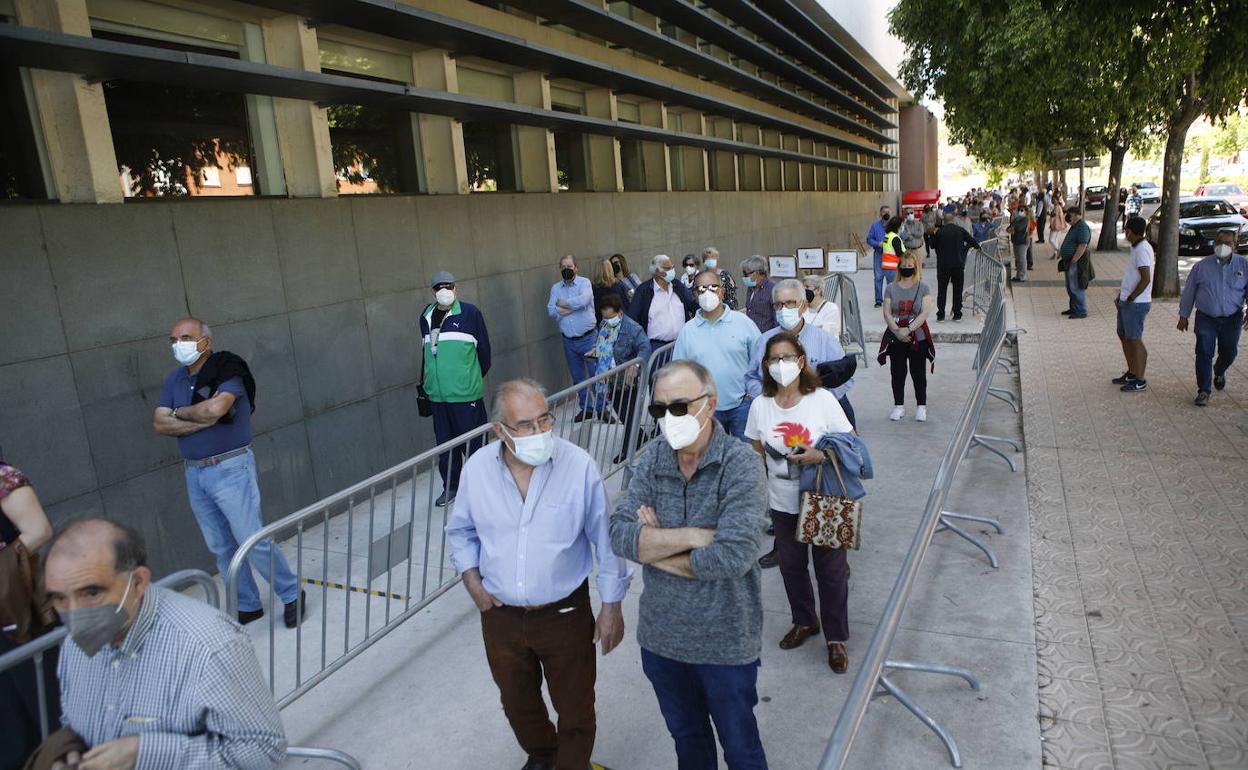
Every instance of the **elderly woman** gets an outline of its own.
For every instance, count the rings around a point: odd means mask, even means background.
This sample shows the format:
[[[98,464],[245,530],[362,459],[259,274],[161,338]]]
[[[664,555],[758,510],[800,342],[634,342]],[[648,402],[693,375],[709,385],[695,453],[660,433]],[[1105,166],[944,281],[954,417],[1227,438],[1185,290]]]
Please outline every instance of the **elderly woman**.
[[[768,268],[766,260],[761,255],[753,255],[742,261],[740,268],[746,290],[745,311],[747,315],[758,327],[760,331],[765,333],[777,325],[772,303],[773,282],[768,278]]]
[[[686,289],[692,292],[694,285],[694,280],[697,274],[702,270],[700,258],[694,254],[686,254],[682,261],[682,269],[679,279]]]
[[[836,303],[828,300],[824,297],[823,290],[825,281],[823,277],[815,276],[806,276],[801,280],[804,285],[808,308],[803,315],[805,322],[817,327],[839,340],[841,332],[841,321],[840,310]]]
[[[723,302],[729,309],[738,310],[737,295],[737,284],[729,271],[719,266],[720,256],[718,250],[714,247],[705,247],[702,252],[702,260],[703,268],[707,270],[717,270],[721,286],[723,287],[724,297]]]
[[[611,293],[604,295],[596,301],[596,310],[601,317],[594,347],[587,356],[596,361],[594,375],[600,374],[635,358],[647,359],[652,349],[644,331],[639,324],[623,312],[623,305],[618,295]],[[637,371],[635,367],[618,380],[604,380],[594,385],[595,409],[607,422],[616,422],[619,415],[625,416],[625,438],[632,434],[635,403]],[[626,460],[633,447],[626,446],[613,462],[617,464]],[[611,417],[605,405],[609,398],[616,417]]]

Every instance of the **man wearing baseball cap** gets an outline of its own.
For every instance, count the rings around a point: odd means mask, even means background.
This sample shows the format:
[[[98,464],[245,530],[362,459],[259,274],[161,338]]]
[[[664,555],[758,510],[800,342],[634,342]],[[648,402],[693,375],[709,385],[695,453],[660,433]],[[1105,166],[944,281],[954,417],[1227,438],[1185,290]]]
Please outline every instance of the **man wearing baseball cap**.
[[[437,444],[441,444],[485,424],[488,420],[484,399],[484,378],[488,373],[491,361],[489,338],[483,316],[477,307],[458,299],[455,277],[448,271],[434,273],[431,283],[434,302],[426,306],[420,317],[420,328],[423,346],[421,384],[422,396],[428,398]],[[443,491],[436,501],[437,506],[447,506],[455,499],[464,460],[482,445],[483,436],[439,456],[439,470],[443,484]]]

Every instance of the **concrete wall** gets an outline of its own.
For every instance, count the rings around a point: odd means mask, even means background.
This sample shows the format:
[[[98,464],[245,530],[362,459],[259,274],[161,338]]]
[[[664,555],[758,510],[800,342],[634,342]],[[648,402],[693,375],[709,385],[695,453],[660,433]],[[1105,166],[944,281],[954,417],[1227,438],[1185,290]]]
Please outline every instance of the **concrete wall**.
[[[899,184],[902,192],[923,189],[937,189],[939,185],[939,153],[938,120],[927,108],[920,105],[910,105],[902,108],[899,113]]]
[[[885,194],[793,192],[683,192],[381,197],[315,200],[181,201],[112,205],[0,205],[0,442],[5,459],[27,471],[54,520],[100,513],[130,522],[146,533],[157,572],[212,564],[187,504],[176,440],[154,435],[150,422],[164,376],[175,366],[166,340],[172,321],[190,313],[212,324],[216,346],[247,357],[258,380],[255,445],[266,520],[273,520],[432,446],[431,422],[417,417],[414,398],[419,369],[416,323],[432,272],[448,268],[459,278],[462,297],[481,306],[490,329],[495,361],[489,382],[530,374],[554,389],[568,384],[555,326],[544,310],[559,254],[596,258],[620,250],[638,265],[657,252],[679,255],[716,244],[728,268],[750,253],[787,253],[797,246],[830,243],[844,247],[851,229],[864,230]]]

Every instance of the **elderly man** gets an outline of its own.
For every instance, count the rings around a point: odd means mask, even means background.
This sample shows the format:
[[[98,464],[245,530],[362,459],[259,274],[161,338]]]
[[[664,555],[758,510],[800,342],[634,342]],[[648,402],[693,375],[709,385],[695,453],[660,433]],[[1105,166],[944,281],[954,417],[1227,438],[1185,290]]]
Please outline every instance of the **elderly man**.
[[[871,223],[865,243],[873,249],[873,263],[874,307],[882,307],[884,286],[895,277],[895,270],[891,271],[886,270],[883,262],[884,244],[887,233],[887,226],[892,216],[890,206],[882,206],[879,210],[879,217]]]
[[[65,757],[64,767],[82,770],[152,770],[175,767],[180,770],[263,769],[276,767],[285,756],[286,742],[280,717],[246,632],[219,611],[199,601],[152,585],[142,537],[127,526],[96,518],[71,524],[55,537],[48,553],[45,575],[48,597],[70,633],[62,650],[59,673],[64,725],[82,738],[88,750]]]
[[[477,306],[459,300],[455,278],[450,272],[440,271],[431,280],[434,302],[426,306],[420,318],[420,329],[422,340],[422,363],[421,386],[430,403],[436,441],[439,445],[486,424],[487,416],[483,397],[484,381],[491,364],[490,340],[483,316]],[[439,471],[443,485],[443,492],[434,503],[438,506],[447,506],[455,499],[466,452],[469,456],[482,445],[479,439],[439,456]]]
[[[639,285],[627,310],[627,315],[639,324],[647,333],[652,351],[675,340],[686,320],[696,311],[697,307],[689,292],[678,279],[672,260],[667,255],[659,254],[650,261],[651,277]]]
[[[693,361],[673,361],[657,373],[650,412],[659,420],[665,441],[653,441],[636,457],[628,486],[610,518],[611,541],[617,554],[645,565],[637,636],[641,651],[643,671],[651,683],[675,746],[679,768],[717,768],[716,732],[728,766],[734,770],[755,770],[767,767],[753,710],[756,703],[762,620],[760,572],[755,563],[765,522],[764,482],[757,457],[745,443],[731,439],[712,417],[717,407],[716,382],[707,368]]]
[[[696,361],[706,367],[715,379],[719,398],[715,417],[729,434],[745,442],[744,432],[751,400],[746,397],[744,384],[753,344],[761,335],[756,325],[743,313],[729,309],[724,300],[725,289],[718,272],[706,269],[695,277],[695,290],[700,311],[680,330],[672,358]]]
[[[455,566],[480,612],[487,661],[501,696],[503,710],[522,749],[529,755],[523,770],[584,770],[589,767],[596,730],[594,685],[596,677],[595,643],[601,642],[604,656],[623,639],[621,604],[631,580],[631,570],[612,551],[608,527],[607,494],[594,458],[576,446],[553,435],[554,420],[541,385],[528,379],[504,382],[494,398],[494,430],[499,440],[471,456],[464,467],[462,492],[445,528]],[[595,621],[587,583],[597,557],[597,585],[602,607]],[[557,730],[550,720],[540,689],[543,676],[559,719]]]
[[[775,327],[775,320],[770,301],[773,285],[769,278],[767,261],[761,255],[754,255],[743,260],[740,267],[743,278],[743,284],[746,288],[745,312],[758,328],[760,332],[765,332]]]
[[[1091,237],[1091,231],[1078,205],[1071,205],[1066,208],[1065,218],[1069,226],[1059,251],[1060,257],[1059,270],[1065,270],[1065,282],[1069,300],[1069,308],[1061,313],[1073,319],[1087,318],[1086,289],[1094,275],[1091,265],[1091,256],[1089,252]]]
[[[199,319],[187,318],[174,324],[169,339],[174,357],[180,365],[166,377],[153,419],[156,433],[177,438],[185,466],[184,470],[190,505],[209,549],[213,554],[223,579],[239,545],[263,526],[255,460],[251,445],[251,417],[255,402],[255,383],[246,361],[231,352],[213,352],[211,330]],[[264,612],[252,569],[258,570],[284,604],[283,621],[288,628],[295,627],[306,612],[303,593],[282,552],[265,540],[252,548],[238,581],[238,621],[245,624],[263,617]]]
[[[562,338],[563,350],[573,386],[593,376],[594,365],[585,356],[594,348],[596,324],[593,290],[590,280],[579,275],[579,263],[574,255],[568,255],[559,260],[560,280],[551,286],[547,307],[548,315],[557,322]],[[591,417],[588,391],[582,390],[578,395],[579,412],[574,416],[574,422],[580,422]]]
[[[1235,359],[1241,331],[1248,327],[1243,308],[1248,299],[1248,258],[1235,253],[1239,232],[1238,227],[1222,227],[1215,236],[1214,254],[1203,259],[1192,268],[1182,292],[1179,310],[1178,331],[1187,331],[1192,308],[1196,308],[1196,320],[1194,332],[1196,337],[1195,364],[1198,392],[1194,403],[1199,406],[1207,405],[1212,387],[1221,390],[1225,388],[1227,371]]]

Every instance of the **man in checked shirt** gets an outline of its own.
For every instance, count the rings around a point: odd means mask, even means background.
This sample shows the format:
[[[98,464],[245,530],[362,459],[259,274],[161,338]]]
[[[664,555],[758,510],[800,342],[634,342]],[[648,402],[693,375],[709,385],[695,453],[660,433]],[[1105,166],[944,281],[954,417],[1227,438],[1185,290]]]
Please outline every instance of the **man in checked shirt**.
[[[48,596],[71,634],[61,653],[59,672],[64,725],[79,734],[89,748],[80,755],[73,751],[58,765],[79,770],[268,770],[284,759],[287,742],[275,702],[267,688],[250,641],[237,623],[204,602],[152,585],[143,540],[137,532],[119,523],[95,518],[71,524],[55,536],[48,553],[45,575]]]

